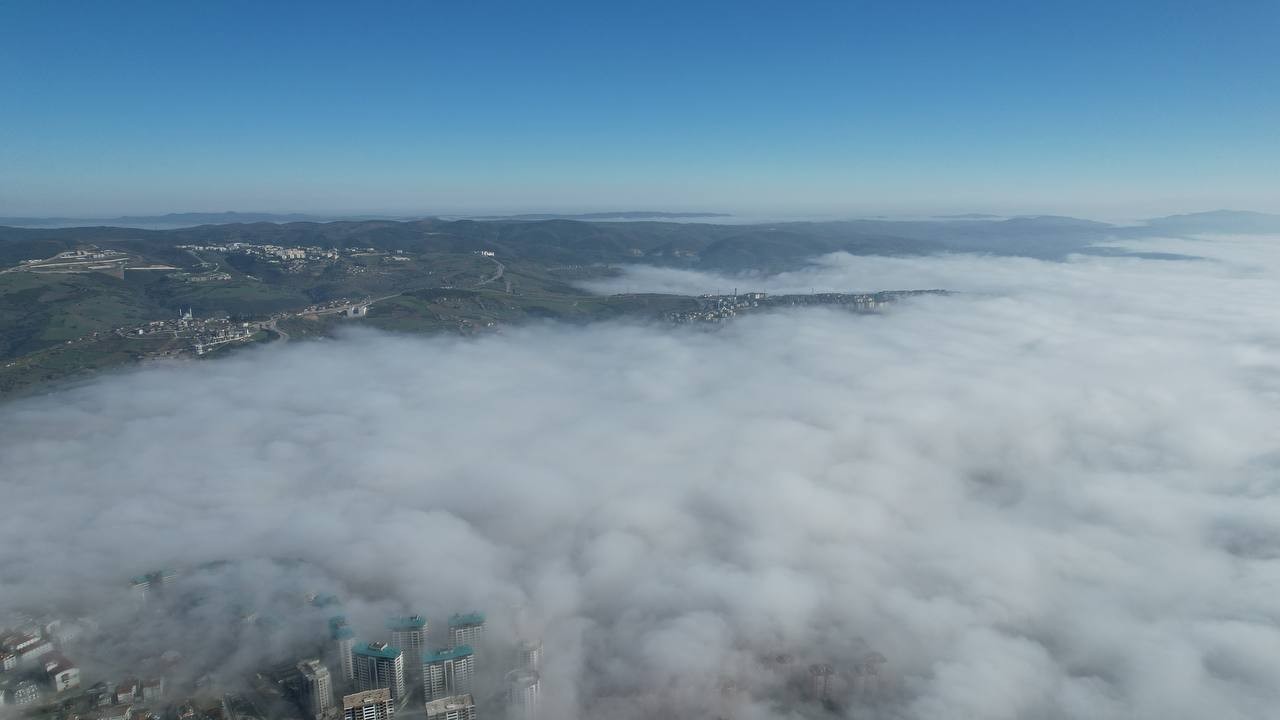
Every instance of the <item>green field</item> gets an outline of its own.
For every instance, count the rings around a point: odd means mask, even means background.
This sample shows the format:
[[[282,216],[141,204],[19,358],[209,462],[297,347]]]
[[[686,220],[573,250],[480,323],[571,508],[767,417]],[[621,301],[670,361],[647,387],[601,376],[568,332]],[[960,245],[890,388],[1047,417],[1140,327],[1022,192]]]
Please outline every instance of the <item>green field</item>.
[[[691,308],[693,304],[690,298],[667,295],[632,295],[603,297],[580,294],[512,294],[490,290],[441,290],[410,292],[387,300],[372,307],[365,322],[372,326],[395,331],[423,332],[442,331],[471,332],[488,328],[540,320],[580,323],[627,317],[642,320],[659,319],[664,313]]]
[[[97,332],[107,332],[114,328],[155,319],[163,311],[152,300],[125,281],[103,274],[36,274],[23,272],[0,274],[0,359],[16,357]]]

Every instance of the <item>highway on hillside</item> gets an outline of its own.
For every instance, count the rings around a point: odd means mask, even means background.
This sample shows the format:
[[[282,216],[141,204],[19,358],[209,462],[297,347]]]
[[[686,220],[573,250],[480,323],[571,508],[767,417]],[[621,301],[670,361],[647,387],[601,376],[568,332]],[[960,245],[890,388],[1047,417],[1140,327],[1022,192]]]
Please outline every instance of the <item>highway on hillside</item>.
[[[405,290],[382,296],[315,311],[295,313],[299,315],[323,315],[346,314],[356,308],[362,307],[367,308],[376,303],[404,294]],[[490,260],[498,267],[494,274],[484,277],[472,286],[478,288],[503,278],[505,271],[505,265],[491,256]],[[290,335],[278,327],[278,318],[274,318],[268,322],[258,324],[260,329],[269,330],[276,333],[279,337],[279,342],[288,342]]]
[[[497,267],[497,270],[495,274],[479,281],[474,287],[480,287],[486,285],[502,278],[505,272],[505,266],[495,258],[491,257],[489,259],[493,261]]]

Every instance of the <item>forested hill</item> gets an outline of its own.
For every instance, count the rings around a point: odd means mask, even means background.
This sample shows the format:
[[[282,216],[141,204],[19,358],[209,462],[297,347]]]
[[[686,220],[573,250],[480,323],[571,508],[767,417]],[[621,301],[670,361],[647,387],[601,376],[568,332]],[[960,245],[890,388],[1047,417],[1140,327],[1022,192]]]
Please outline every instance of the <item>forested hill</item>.
[[[123,249],[163,261],[175,245],[241,242],[290,246],[371,247],[380,250],[453,253],[492,250],[504,256],[548,263],[573,264],[638,262],[693,266],[714,270],[777,269],[793,266],[817,255],[839,251],[857,254],[918,254],[945,251],[979,251],[1055,258],[1106,237],[1109,225],[1062,218],[1017,218],[1008,220],[979,220],[902,222],[870,220],[759,225],[658,222],[589,222],[572,220],[506,221],[453,220],[256,223],[218,224],[168,230],[97,227],[50,229],[0,228],[0,265],[12,265],[27,258],[44,257],[85,244]]]

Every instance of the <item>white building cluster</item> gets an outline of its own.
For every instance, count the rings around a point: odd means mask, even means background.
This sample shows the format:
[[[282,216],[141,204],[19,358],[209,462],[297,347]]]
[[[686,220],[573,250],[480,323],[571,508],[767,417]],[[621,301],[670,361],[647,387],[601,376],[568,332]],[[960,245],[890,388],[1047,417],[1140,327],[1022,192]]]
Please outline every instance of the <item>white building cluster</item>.
[[[521,718],[535,718],[540,690],[539,669],[543,660],[541,642],[527,642],[506,650],[504,657],[514,658],[519,668],[505,676],[502,685],[481,689],[477,648],[485,646],[486,618],[478,612],[449,616],[442,633],[445,642],[432,645],[431,625],[425,616],[418,614],[389,618],[384,625],[386,641],[356,641],[353,629],[343,614],[329,618],[326,657],[342,673],[333,684],[351,689],[340,702],[346,720],[385,720],[392,715],[403,715],[417,704],[428,720],[477,720],[490,698],[496,712],[505,718],[510,708]],[[309,694],[298,699],[304,709],[319,719],[320,707]],[[482,689],[488,694],[476,695]]]
[[[31,626],[16,630],[0,630],[0,704],[24,706],[35,704],[43,699],[54,698],[81,688],[80,667],[58,650],[54,624],[42,626]]]
[[[378,252],[372,248],[352,248],[342,249],[313,246],[281,246],[270,244],[255,244],[234,242],[226,244],[194,245],[180,245],[179,249],[208,252],[237,253],[282,260],[337,259],[342,253],[351,254],[362,252]]]
[[[142,660],[138,668],[146,672],[110,682],[82,683],[80,668],[63,653],[65,639],[75,637],[88,621],[69,622],[22,619],[16,629],[0,631],[0,700],[51,720],[259,720],[291,716],[305,720],[390,720],[405,714],[428,720],[476,720],[480,717],[534,719],[538,711],[542,643],[526,642],[495,646],[486,635],[486,616],[477,612],[453,615],[435,627],[421,613],[387,618],[377,638],[361,640],[345,615],[329,615],[332,610],[307,616],[319,629],[327,624],[327,633],[313,635],[311,641],[288,634],[304,654],[251,672],[243,685],[208,669],[214,675],[174,672],[184,661],[174,650]],[[139,620],[170,614],[193,599],[185,585],[170,587],[181,578],[175,571],[161,570],[134,577],[129,584]],[[302,601],[313,610],[342,605],[337,596],[310,594]],[[251,606],[240,611],[241,622],[257,622],[258,615]],[[166,680],[156,669],[182,681],[166,695]],[[269,632],[274,623],[263,617],[262,632]],[[480,673],[482,662],[493,663],[486,673]]]

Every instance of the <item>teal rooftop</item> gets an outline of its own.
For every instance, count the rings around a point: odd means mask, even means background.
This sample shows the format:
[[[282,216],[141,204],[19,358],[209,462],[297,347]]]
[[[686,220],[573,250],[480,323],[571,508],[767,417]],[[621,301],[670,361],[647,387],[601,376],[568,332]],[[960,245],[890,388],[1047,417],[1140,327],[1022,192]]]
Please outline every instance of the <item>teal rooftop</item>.
[[[395,630],[422,629],[426,627],[427,621],[423,616],[417,615],[402,617],[395,617],[388,619],[386,625],[388,629]]]
[[[353,632],[347,624],[345,616],[341,615],[337,615],[330,618],[328,622],[330,633],[332,639],[345,639],[353,636]]]
[[[471,625],[482,625],[485,621],[485,616],[479,612],[473,612],[465,614],[455,614],[450,617],[448,623],[450,628]]]
[[[454,660],[474,654],[470,645],[461,645],[451,649],[443,649],[432,652],[428,652],[423,654],[422,660],[424,664]]]
[[[401,654],[401,650],[384,643],[371,642],[358,645],[353,651],[354,655],[366,656],[387,659],[393,659]]]

